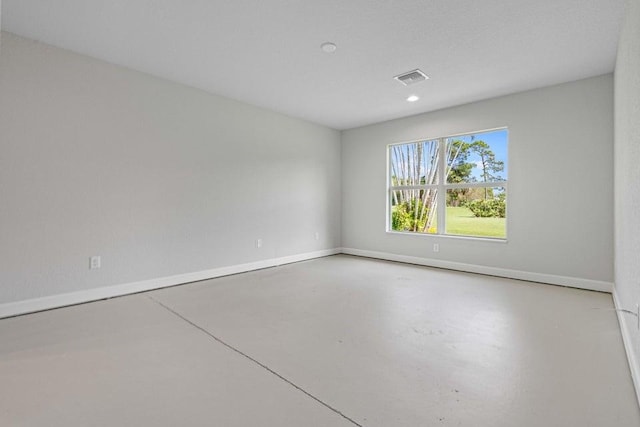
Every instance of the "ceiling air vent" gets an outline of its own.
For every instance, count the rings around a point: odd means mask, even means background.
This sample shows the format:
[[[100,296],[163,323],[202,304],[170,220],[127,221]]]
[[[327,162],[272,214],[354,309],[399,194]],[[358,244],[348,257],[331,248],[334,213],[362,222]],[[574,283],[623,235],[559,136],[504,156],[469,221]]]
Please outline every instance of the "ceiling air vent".
[[[411,71],[395,76],[394,79],[398,81],[407,86],[423,81],[429,78],[428,76],[418,69]]]

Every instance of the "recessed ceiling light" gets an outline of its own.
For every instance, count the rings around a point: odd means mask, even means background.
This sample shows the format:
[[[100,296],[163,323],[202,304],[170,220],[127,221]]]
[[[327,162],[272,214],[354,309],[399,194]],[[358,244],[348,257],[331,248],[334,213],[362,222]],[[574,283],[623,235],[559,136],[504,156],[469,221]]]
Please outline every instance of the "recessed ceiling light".
[[[328,42],[326,42],[321,45],[321,47],[322,51],[326,53],[332,53],[336,51],[337,47],[334,43]]]
[[[408,102],[415,102],[419,100],[420,98],[416,95],[410,95],[407,99]]]

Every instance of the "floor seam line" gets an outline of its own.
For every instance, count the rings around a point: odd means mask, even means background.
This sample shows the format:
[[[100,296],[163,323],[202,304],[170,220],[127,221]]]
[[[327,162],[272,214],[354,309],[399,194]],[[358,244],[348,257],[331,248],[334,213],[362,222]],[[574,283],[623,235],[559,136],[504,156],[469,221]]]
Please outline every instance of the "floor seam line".
[[[189,324],[219,343],[236,353],[240,355],[267,371],[281,380],[304,394],[323,406],[340,416],[354,425],[358,427],[365,427],[361,424],[360,424],[339,410],[333,407],[299,386],[261,362],[238,349],[227,343],[199,325],[179,313],[158,300],[149,295],[145,295],[151,300],[185,322]]]

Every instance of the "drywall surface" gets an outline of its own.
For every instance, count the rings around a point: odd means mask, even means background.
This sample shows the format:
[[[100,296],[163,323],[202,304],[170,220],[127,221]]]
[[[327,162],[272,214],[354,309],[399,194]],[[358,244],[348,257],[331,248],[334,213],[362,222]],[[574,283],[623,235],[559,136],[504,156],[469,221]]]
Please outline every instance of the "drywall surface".
[[[613,80],[611,74],[517,94],[355,129],[343,132],[343,227],[343,247],[431,259],[436,266],[443,261],[611,283],[613,278]],[[387,144],[496,128],[508,126],[509,136],[508,242],[448,237],[386,233]],[[432,252],[433,243],[439,243],[439,253]]]
[[[640,303],[640,0],[630,0],[627,4],[626,18],[621,33],[615,72],[615,292],[619,308],[635,311],[636,304]],[[623,312],[620,317],[630,363],[638,392],[640,385],[640,334],[636,317]]]
[[[9,34],[3,33],[0,67],[0,304],[211,269],[340,247],[340,133],[335,130],[254,107]],[[89,270],[89,256],[101,255],[101,269]],[[262,248],[256,248],[256,239],[262,239]]]

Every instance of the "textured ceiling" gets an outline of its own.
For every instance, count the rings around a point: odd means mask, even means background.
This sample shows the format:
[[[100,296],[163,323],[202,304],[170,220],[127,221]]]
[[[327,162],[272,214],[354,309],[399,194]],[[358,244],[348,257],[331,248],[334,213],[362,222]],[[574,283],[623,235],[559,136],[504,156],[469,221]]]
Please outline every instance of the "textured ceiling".
[[[525,90],[612,72],[624,6],[623,0],[232,0],[2,0],[2,26],[3,30],[209,91],[338,129],[345,129]],[[424,70],[432,79],[407,88],[391,77],[416,68]],[[323,53],[319,46],[327,40],[339,45],[334,54]],[[422,97],[415,103],[405,102],[410,93]]]

